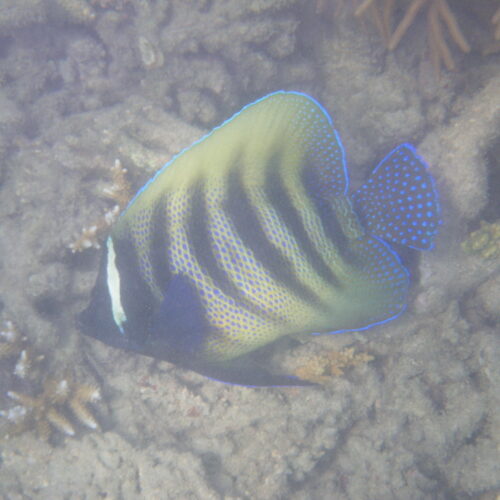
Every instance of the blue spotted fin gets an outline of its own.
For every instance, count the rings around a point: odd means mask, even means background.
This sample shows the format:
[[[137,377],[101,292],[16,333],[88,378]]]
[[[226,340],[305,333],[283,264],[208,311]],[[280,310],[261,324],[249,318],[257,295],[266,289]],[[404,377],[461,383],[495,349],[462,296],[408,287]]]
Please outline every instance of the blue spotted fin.
[[[366,183],[352,195],[353,204],[360,218],[369,232],[387,241],[407,246],[421,250],[427,250],[431,248],[440,223],[440,212],[433,181],[427,171],[427,167],[424,161],[416,152],[413,146],[409,144],[402,144],[385,157],[374,170]]]

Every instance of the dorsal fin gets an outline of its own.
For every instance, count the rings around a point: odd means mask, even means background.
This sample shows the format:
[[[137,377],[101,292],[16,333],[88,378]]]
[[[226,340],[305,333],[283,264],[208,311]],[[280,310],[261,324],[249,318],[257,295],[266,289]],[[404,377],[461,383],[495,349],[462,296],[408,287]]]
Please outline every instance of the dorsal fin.
[[[277,92],[267,96],[244,108],[230,120],[223,125],[225,131],[236,136],[234,141],[228,141],[236,150],[229,156],[243,162],[245,182],[264,182],[269,168],[279,169],[282,178],[289,179],[306,180],[312,193],[326,200],[333,195],[344,194],[347,189],[347,175],[343,147],[327,112],[319,103],[309,96],[295,92]]]
[[[307,182],[309,191],[326,200],[333,195],[344,194],[348,188],[343,147],[326,110],[314,99],[302,93],[280,91],[262,98],[244,108],[211,132],[167,163],[131,203],[127,210],[132,209],[133,205],[151,202],[151,198],[161,196],[168,189],[189,189],[202,177],[208,182],[219,186],[226,182],[230,171],[237,168],[241,172],[245,186],[265,184],[270,169],[279,169],[280,177],[290,182]]]

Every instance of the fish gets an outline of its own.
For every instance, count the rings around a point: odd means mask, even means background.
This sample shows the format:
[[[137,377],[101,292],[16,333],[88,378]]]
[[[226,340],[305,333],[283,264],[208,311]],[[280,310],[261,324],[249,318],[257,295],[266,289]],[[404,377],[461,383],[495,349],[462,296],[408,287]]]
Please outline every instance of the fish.
[[[253,102],[168,162],[133,198],[113,226],[103,248],[97,280],[87,308],[79,316],[79,326],[83,333],[115,347],[159,359],[223,382],[254,387],[267,386],[310,385],[308,381],[272,369],[259,355],[282,339],[305,335],[358,331],[395,319],[405,310],[411,278],[396,249],[431,250],[441,221],[437,191],[427,165],[409,142],[397,146],[375,168],[364,185],[350,194],[344,147],[328,113],[315,99],[301,92],[277,91]]]

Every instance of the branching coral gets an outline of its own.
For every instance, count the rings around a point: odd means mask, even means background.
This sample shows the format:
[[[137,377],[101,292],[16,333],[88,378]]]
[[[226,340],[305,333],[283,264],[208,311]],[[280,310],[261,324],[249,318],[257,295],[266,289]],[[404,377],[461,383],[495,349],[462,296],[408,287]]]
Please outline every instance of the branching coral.
[[[97,421],[88,406],[89,403],[95,403],[101,399],[100,390],[97,385],[76,383],[69,375],[49,377],[43,383],[41,389],[36,381],[40,379],[40,362],[44,356],[34,354],[26,336],[22,335],[12,321],[6,321],[4,327],[0,332],[0,360],[4,359],[8,361],[12,358],[15,362],[13,369],[9,368],[12,374],[11,390],[7,391],[6,395],[17,405],[0,411],[0,416],[7,421],[8,430],[6,435],[10,436],[35,429],[39,437],[45,440],[49,440],[54,429],[68,436],[74,436],[76,431],[74,421],[94,430],[99,428]],[[14,390],[19,384],[23,392]],[[70,415],[74,417],[72,422]]]
[[[6,321],[3,328],[0,332],[0,359],[8,358],[14,356],[18,356],[23,351],[26,338],[22,337],[19,331],[11,321]]]
[[[492,23],[494,26],[494,36],[495,40],[500,40],[500,6],[496,11],[492,17]]]
[[[357,17],[367,14],[371,16],[389,51],[395,50],[421,11],[425,8],[427,12],[427,37],[431,60],[438,75],[443,64],[449,70],[455,69],[456,65],[449,46],[446,40],[445,27],[451,39],[462,52],[467,53],[471,51],[470,46],[460,28],[455,16],[446,0],[412,0],[399,24],[392,31],[392,20],[394,16],[396,0],[383,0],[382,6],[378,4],[376,0],[366,0],[354,11]]]
[[[12,321],[6,321],[0,333],[0,360],[7,359],[14,359],[13,374],[22,379],[30,378],[33,374],[33,366],[39,363],[44,359],[44,355],[35,355],[32,350],[27,341],[27,337],[22,335]]]
[[[479,229],[472,232],[462,244],[462,248],[466,253],[478,255],[484,259],[500,258],[500,221],[493,223],[482,221]]]
[[[482,55],[498,54],[500,51],[500,6],[491,17],[491,23],[493,27],[493,41],[482,48]]]
[[[76,432],[73,424],[67,414],[68,408],[77,421],[93,430],[99,427],[97,421],[87,405],[101,400],[100,391],[97,386],[76,384],[67,377],[47,379],[40,394],[33,396],[13,391],[7,393],[8,397],[19,404],[5,411],[1,411],[0,415],[8,420],[11,425],[9,435],[16,434],[35,428],[39,437],[45,440],[49,440],[54,429],[68,436],[74,436]]]
[[[122,166],[120,160],[116,159],[111,170],[112,180],[111,186],[103,189],[103,195],[117,203],[120,210],[123,210],[126,206],[131,197],[131,186],[127,179],[127,169]]]
[[[120,213],[126,206],[131,197],[131,186],[126,177],[127,169],[123,167],[120,161],[116,159],[114,165],[111,170],[112,180],[112,184],[102,190],[102,195],[116,203],[113,207],[109,210],[92,225],[83,228],[82,232],[76,240],[68,246],[73,253],[80,252],[89,248],[100,248],[100,241],[108,233],[111,226],[116,220]]]
[[[330,351],[325,354],[315,356],[310,358],[295,370],[295,375],[302,379],[323,384],[329,381],[332,376],[342,376],[346,368],[358,366],[373,360],[373,356],[366,353],[355,353],[355,348],[347,348],[340,351]]]

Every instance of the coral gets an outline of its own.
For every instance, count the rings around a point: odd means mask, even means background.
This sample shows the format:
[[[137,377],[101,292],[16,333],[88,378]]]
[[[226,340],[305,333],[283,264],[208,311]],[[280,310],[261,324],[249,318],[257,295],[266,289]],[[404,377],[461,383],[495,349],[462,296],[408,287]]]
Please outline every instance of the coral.
[[[136,13],[135,20],[135,24],[137,28],[136,41],[139,55],[143,66],[148,70],[159,68],[164,64],[164,56],[160,44],[160,26],[159,20],[167,20],[169,16],[167,13],[170,7],[169,2],[152,3],[154,2],[141,2],[136,4],[134,8]]]
[[[4,417],[10,424],[9,436],[21,433],[35,428],[39,437],[44,440],[49,440],[54,429],[67,436],[74,436],[76,432],[74,424],[67,414],[69,409],[75,420],[89,428],[94,430],[99,428],[97,421],[88,407],[88,403],[95,403],[101,399],[99,387],[93,385],[79,384],[72,381],[70,377],[51,377],[46,380],[40,393],[34,396],[14,391],[8,391],[7,396],[18,404],[8,410],[0,411],[0,416]]]
[[[2,0],[2,6],[0,9],[0,33],[5,32],[10,32],[21,27],[32,24],[51,23],[65,23],[69,22],[77,24],[88,24],[94,21],[96,16],[94,9],[86,0],[55,0],[51,2],[46,2],[42,0]]]
[[[495,40],[500,40],[500,6],[496,11],[492,17],[491,21],[494,26],[494,36]]]
[[[492,223],[481,221],[480,228],[472,232],[462,244],[462,249],[469,254],[477,255],[484,259],[500,258],[500,220]]]
[[[355,367],[373,360],[374,357],[366,353],[355,353],[355,348],[347,348],[340,351],[333,350],[326,353],[309,358],[309,359],[295,370],[295,375],[302,379],[322,384],[327,383],[332,376],[342,376],[346,368]]]
[[[0,332],[0,360],[13,358],[15,363],[11,371],[12,375],[6,395],[17,404],[11,408],[0,410],[0,416],[6,420],[8,428],[5,436],[10,436],[34,429],[41,439],[49,440],[54,429],[68,436],[75,436],[75,421],[93,430],[100,428],[97,421],[88,406],[89,403],[95,403],[101,399],[99,386],[88,384],[76,383],[70,375],[48,377],[43,381],[41,389],[36,381],[41,379],[39,367],[40,362],[44,359],[44,355],[36,355],[29,344],[27,337],[22,335],[10,319]],[[18,386],[22,387],[22,391],[14,390]],[[74,416],[73,421],[67,414]]]
[[[484,47],[482,51],[483,55],[487,55],[494,54],[500,52],[500,6],[494,13],[491,18],[491,23],[493,26],[493,41],[489,44]]]
[[[464,99],[464,105],[460,113],[451,119],[446,126],[434,127],[419,147],[420,153],[429,160],[438,179],[447,189],[447,202],[455,217],[460,217],[464,221],[471,221],[479,217],[481,212],[487,205],[489,194],[489,165],[484,152],[492,149],[498,140],[500,117],[498,111],[500,104],[500,95],[498,91],[500,83],[500,75],[494,77],[469,100]],[[493,149],[493,158],[497,157]]]
[[[87,227],[84,227],[80,235],[74,242],[69,245],[70,250],[74,253],[80,252],[89,248],[100,248],[100,241],[105,237],[113,223],[115,222],[120,213],[126,206],[132,196],[130,184],[126,177],[127,169],[123,167],[120,161],[116,159],[114,165],[111,170],[112,178],[112,184],[102,190],[102,194],[107,198],[117,203],[93,224]]]
[[[142,62],[146,69],[150,69],[157,68],[162,66],[164,62],[164,57],[162,52],[152,43],[144,36],[140,36],[138,40],[138,46]]]
[[[24,348],[24,343],[26,338],[21,336],[21,335],[17,329],[11,321],[6,321],[4,327],[0,333],[0,338],[3,340],[0,344],[0,359],[8,358],[15,355],[19,355]]]
[[[32,378],[34,375],[33,367],[39,363],[44,359],[44,355],[35,355],[28,344],[27,337],[22,335],[11,320],[5,322],[4,327],[0,332],[0,360],[9,359],[14,359],[13,374],[22,379]]]
[[[357,18],[369,12],[389,51],[395,50],[424,6],[427,10],[427,22],[426,37],[428,42],[431,60],[437,74],[439,74],[443,64],[449,70],[454,70],[456,65],[449,47],[446,41],[445,31],[443,25],[447,28],[450,37],[462,52],[467,53],[471,50],[468,42],[463,34],[453,13],[446,0],[412,0],[403,17],[393,32],[392,29],[392,21],[396,3],[395,0],[384,0],[382,5],[377,4],[377,0],[366,0],[354,11]]]
[[[469,312],[480,320],[486,321],[491,324],[500,323],[500,272],[491,276],[478,287],[474,296],[470,304],[472,310]]]
[[[298,51],[298,33],[301,20],[293,6],[299,3],[295,0],[259,0],[246,2],[207,2],[205,7],[199,2],[172,2],[172,7],[155,40],[142,22],[138,22],[138,29],[154,46],[158,45],[169,63],[168,70],[162,76],[163,84],[169,87],[166,93],[173,99],[170,109],[175,110],[186,120],[193,124],[193,114],[191,100],[194,96],[201,111],[214,118],[199,120],[195,114],[194,121],[210,128],[241,105],[242,96],[263,94],[279,87],[286,81],[288,86],[304,88],[304,81],[314,81],[315,69]]]
[[[104,46],[91,37],[83,36],[76,37],[67,44],[65,51],[66,55],[65,59],[60,61],[60,73],[65,83],[71,84],[75,84],[89,93],[94,93],[98,90],[101,90],[105,80],[106,62],[106,51]],[[82,100],[76,100],[74,110],[80,111],[82,104]],[[87,96],[87,101],[91,96]]]

